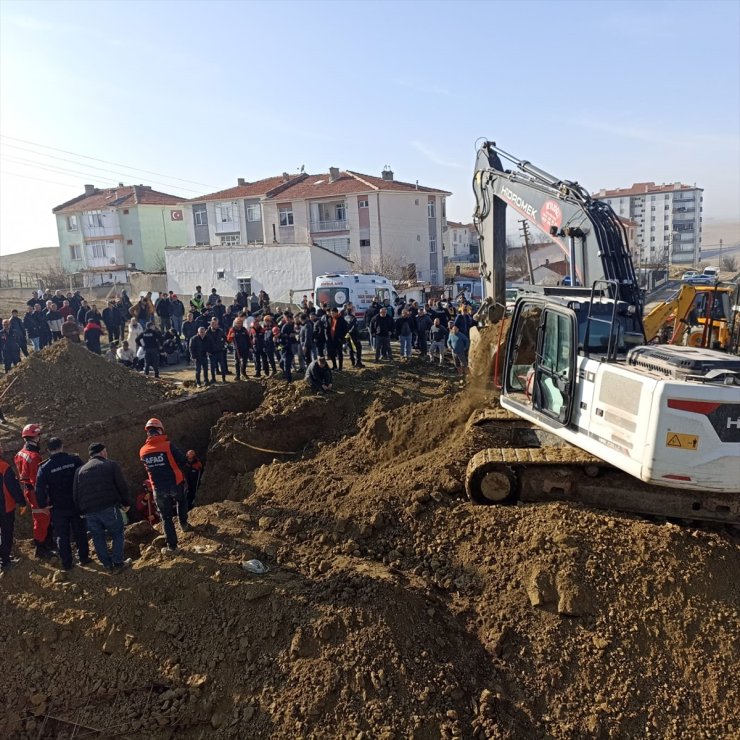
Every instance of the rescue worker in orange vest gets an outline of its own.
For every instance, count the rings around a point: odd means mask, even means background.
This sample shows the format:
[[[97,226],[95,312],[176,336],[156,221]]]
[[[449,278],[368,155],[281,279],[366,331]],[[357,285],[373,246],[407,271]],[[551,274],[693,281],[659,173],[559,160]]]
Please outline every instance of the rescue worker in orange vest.
[[[40,451],[40,437],[42,429],[38,424],[31,423],[26,425],[22,431],[24,446],[15,456],[14,460],[24,496],[31,508],[33,523],[33,537],[36,548],[35,552],[36,558],[48,558],[54,555],[53,541],[50,524],[50,511],[49,507],[40,508],[37,502],[35,489],[38,469],[42,462]]]
[[[176,510],[182,531],[187,532],[192,529],[187,520],[187,504],[184,469],[187,461],[185,455],[173,444],[168,439],[164,432],[164,426],[160,420],[153,418],[146,422],[145,428],[147,439],[140,451],[140,458],[147,470],[154,494],[155,501],[163,526],[167,544],[163,552],[173,552],[177,550],[177,537],[173,520]]]
[[[12,550],[15,518],[15,505],[25,507],[25,501],[15,473],[11,467],[0,456],[0,569],[6,570],[12,567],[14,561],[11,555]],[[0,454],[3,450],[0,446]]]

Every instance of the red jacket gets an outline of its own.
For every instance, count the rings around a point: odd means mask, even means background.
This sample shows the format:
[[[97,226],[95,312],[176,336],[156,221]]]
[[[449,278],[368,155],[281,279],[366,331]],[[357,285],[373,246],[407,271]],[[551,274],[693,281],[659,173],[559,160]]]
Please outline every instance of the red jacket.
[[[7,514],[13,512],[17,504],[21,506],[25,505],[25,501],[15,473],[9,464],[0,458],[0,486],[2,487],[3,499],[3,512]]]
[[[42,458],[37,445],[27,442],[24,446],[15,456],[14,460],[18,473],[21,484],[27,487],[35,488],[38,470],[42,462]]]

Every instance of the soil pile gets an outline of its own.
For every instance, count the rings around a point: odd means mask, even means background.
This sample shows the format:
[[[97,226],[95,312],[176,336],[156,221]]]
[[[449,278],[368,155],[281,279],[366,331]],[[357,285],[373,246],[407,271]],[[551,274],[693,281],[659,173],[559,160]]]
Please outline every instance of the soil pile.
[[[261,420],[275,445],[305,418],[315,434],[295,461],[262,465],[253,457],[217,479],[223,495],[239,499],[196,507],[177,555],[162,555],[160,534],[142,523],[129,528],[127,551],[137,559],[130,571],[114,577],[93,566],[61,577],[47,564],[26,560],[0,579],[0,644],[8,688],[0,701],[0,725],[13,737],[54,737],[78,732],[160,738],[323,737],[501,738],[654,737],[736,737],[740,729],[740,689],[734,677],[740,646],[740,550],[730,535],[597,512],[566,504],[475,508],[462,497],[462,474],[471,452],[486,445],[486,432],[465,423],[474,401],[452,390],[444,373],[422,374],[412,368],[395,370],[393,388],[381,370],[339,381],[342,393],[357,384],[355,405],[273,385],[260,411],[226,417],[215,427],[208,466],[242,454],[238,444],[223,440],[250,434],[256,446],[254,423]],[[345,435],[332,442],[321,442],[339,408]],[[251,575],[241,564],[256,557],[271,568],[264,576]],[[374,383],[376,396],[362,395]]]
[[[122,366],[108,362],[104,358],[89,351],[83,345],[61,340],[37,353],[33,353],[4,377],[0,385],[0,394],[13,383],[1,402],[6,415],[31,419],[35,422],[45,424],[62,422],[65,428],[109,418],[118,414],[138,410],[182,394],[182,390],[169,383],[144,377]]]

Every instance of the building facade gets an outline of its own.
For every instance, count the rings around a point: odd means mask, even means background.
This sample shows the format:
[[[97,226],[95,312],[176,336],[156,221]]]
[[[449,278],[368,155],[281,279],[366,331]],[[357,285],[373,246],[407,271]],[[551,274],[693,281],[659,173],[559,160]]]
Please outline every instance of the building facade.
[[[479,258],[478,234],[474,224],[465,224],[449,221],[447,223],[448,230],[446,244],[448,248],[446,256],[447,260],[453,262],[477,262]]]
[[[302,244],[258,244],[245,248],[239,245],[220,245],[212,247],[169,247],[165,252],[167,279],[167,288],[185,296],[192,295],[199,284],[207,295],[214,287],[221,296],[234,297],[240,290],[249,293],[265,290],[273,302],[288,303],[292,292],[299,293],[298,303],[303,294],[311,295],[317,275],[336,272],[351,272],[354,266],[347,258],[319,246]]]
[[[149,186],[125,186],[121,184],[116,188],[97,189],[92,185],[85,185],[85,193],[53,209],[56,218],[62,270],[72,273],[100,273],[109,276],[111,281],[125,279],[126,270],[160,271],[164,269],[164,251],[166,246],[185,243],[186,233],[180,197],[156,191]]]
[[[633,259],[641,264],[654,265],[668,265],[672,264],[693,265],[699,262],[702,232],[703,189],[678,183],[667,185],[660,185],[651,182],[634,184],[630,188],[611,190],[603,189],[593,196],[608,202],[619,217],[635,222],[635,247],[633,251]]]
[[[377,177],[331,167],[328,173],[319,175],[300,174],[269,178],[252,183],[240,179],[236,187],[196,198],[183,205],[188,246],[225,246],[271,244],[315,244],[353,261],[357,270],[378,272],[382,274],[396,272],[398,277],[413,275],[414,279],[440,285],[443,277],[443,235],[446,228],[446,191],[397,181],[388,167]]]

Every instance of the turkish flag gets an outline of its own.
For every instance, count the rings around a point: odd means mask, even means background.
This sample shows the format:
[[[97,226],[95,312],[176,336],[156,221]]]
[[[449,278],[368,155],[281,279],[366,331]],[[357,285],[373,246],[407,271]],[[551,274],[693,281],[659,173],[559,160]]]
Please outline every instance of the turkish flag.
[[[183,219],[183,211],[181,210],[171,210],[171,220],[174,221],[182,221]]]

